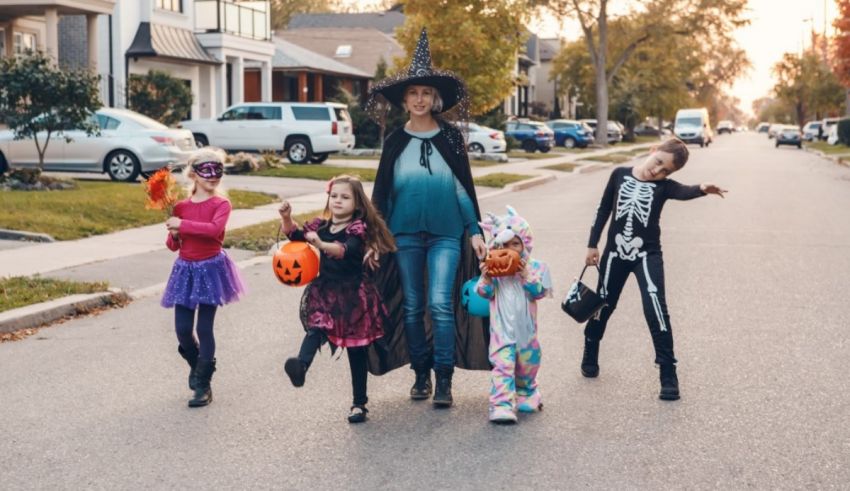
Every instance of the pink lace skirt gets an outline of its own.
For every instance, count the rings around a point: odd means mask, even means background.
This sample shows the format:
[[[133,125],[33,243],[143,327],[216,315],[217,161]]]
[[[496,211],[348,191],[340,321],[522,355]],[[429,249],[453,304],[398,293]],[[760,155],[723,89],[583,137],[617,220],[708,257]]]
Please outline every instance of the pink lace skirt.
[[[321,276],[307,286],[302,297],[300,311],[302,324],[305,330],[318,329],[324,332],[330,342],[339,347],[358,347],[367,346],[383,336],[387,313],[386,308],[376,287],[370,279],[323,279]]]

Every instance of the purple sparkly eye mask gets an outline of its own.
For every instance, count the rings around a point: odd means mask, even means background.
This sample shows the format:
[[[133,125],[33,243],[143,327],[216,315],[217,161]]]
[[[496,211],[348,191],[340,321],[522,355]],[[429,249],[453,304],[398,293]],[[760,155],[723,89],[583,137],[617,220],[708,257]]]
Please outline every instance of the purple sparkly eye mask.
[[[222,162],[200,162],[202,163],[194,164],[192,167],[196,174],[198,176],[205,179],[222,178],[224,169]]]

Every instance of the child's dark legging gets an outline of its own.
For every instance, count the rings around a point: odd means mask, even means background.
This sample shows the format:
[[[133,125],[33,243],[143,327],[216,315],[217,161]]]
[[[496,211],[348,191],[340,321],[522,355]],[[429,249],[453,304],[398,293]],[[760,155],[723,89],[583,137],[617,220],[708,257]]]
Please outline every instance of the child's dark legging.
[[[199,304],[197,310],[197,333],[198,341],[195,340],[195,310],[181,305],[175,305],[175,322],[176,334],[180,345],[186,352],[193,352],[195,348],[199,349],[199,359],[213,360],[215,353],[215,342],[213,330],[217,305]]]
[[[367,363],[367,347],[361,347],[357,348],[347,348],[349,364],[351,375],[354,405],[366,405],[368,401],[367,392],[367,378],[368,374]],[[311,329],[305,334],[298,357],[308,368],[311,365],[316,353],[325,340],[324,334],[320,331],[316,329]]]
[[[615,251],[606,250],[602,257],[597,291],[606,299],[608,306],[601,310],[599,319],[591,319],[586,325],[585,336],[592,340],[602,340],[608,320],[616,307],[621,293],[629,274],[634,273],[638,283],[642,301],[645,319],[649,327],[656,355],[655,363],[662,364],[677,363],[674,355],[672,330],[665,297],[663,262],[661,251],[644,253],[633,260],[622,260]]]

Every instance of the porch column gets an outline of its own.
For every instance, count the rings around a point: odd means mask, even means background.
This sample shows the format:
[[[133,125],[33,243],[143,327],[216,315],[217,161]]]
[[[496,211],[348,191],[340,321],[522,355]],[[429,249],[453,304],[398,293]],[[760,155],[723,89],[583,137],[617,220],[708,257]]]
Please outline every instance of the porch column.
[[[233,91],[232,92],[233,104],[238,104],[244,102],[244,59],[241,57],[236,57],[232,64]]]
[[[307,102],[308,89],[307,86],[307,72],[298,72],[298,91],[297,98],[298,102]]]
[[[227,108],[227,89],[229,82],[227,75],[227,63],[225,57],[225,62],[222,64],[217,66],[212,69],[212,77],[214,80],[213,84],[215,88],[215,104],[212,110],[214,116],[219,115]]]
[[[272,102],[272,67],[271,62],[262,62],[261,67],[261,102]]]
[[[5,29],[4,32],[5,42],[4,40],[5,49],[5,53],[2,54],[7,57],[11,57],[13,55],[14,45],[13,47],[14,39],[14,35],[13,31],[14,23],[10,22]]]
[[[91,73],[97,73],[98,71],[97,63],[98,59],[98,32],[97,23],[98,15],[94,14],[86,14],[87,28],[88,68]]]
[[[46,31],[45,48],[46,53],[54,64],[58,62],[58,9],[54,8],[47,8],[45,12]]]
[[[314,79],[314,102],[323,102],[324,98],[323,91],[323,75],[317,72]]]

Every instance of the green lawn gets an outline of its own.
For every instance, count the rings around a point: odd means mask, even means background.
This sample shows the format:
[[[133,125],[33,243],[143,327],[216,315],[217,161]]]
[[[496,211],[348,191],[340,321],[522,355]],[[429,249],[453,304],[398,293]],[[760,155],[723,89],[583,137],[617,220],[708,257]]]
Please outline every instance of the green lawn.
[[[520,150],[515,150],[507,153],[510,158],[515,158],[532,160],[552,158],[559,156],[554,154],[551,152],[544,153],[538,152],[531,153]]]
[[[493,173],[480,177],[474,178],[474,184],[478,186],[501,188],[509,184],[531,178],[533,176],[508,173]]]
[[[504,164],[504,162],[493,161],[485,160],[474,159],[469,161],[472,167],[489,167]]]
[[[649,153],[648,149],[637,149],[634,150],[619,152],[603,155],[588,157],[584,160],[611,163],[622,163],[630,161],[638,157]]]
[[[564,163],[562,164],[557,164],[543,167],[546,169],[549,169],[567,172],[572,172],[578,165],[571,163]]]
[[[278,219],[268,221],[253,225],[239,228],[228,231],[224,243],[224,248],[235,248],[255,251],[264,253],[270,249],[276,242],[281,221]],[[295,221],[301,224],[315,217],[320,216],[323,210],[314,210],[314,211],[292,216]]]
[[[850,148],[842,144],[835,145],[831,145],[826,142],[816,141],[818,142],[809,142],[804,144],[807,148],[811,148],[823,152],[827,154],[841,154],[850,153]]]
[[[377,162],[380,160],[380,155],[375,155],[371,156],[365,155],[350,155],[336,154],[332,154],[327,158],[330,160],[369,160]]]
[[[45,233],[59,240],[72,240],[161,222],[165,220],[163,212],[144,209],[145,193],[141,183],[120,183],[93,181],[78,181],[78,189],[62,191],[0,191],[0,228]],[[261,193],[233,190],[228,193],[234,208],[251,208],[276,201],[275,197]]]
[[[299,178],[319,180],[325,181],[337,175],[345,174],[359,176],[362,181],[366,182],[370,182],[374,181],[377,169],[347,167],[323,165],[288,165],[284,168],[270,168],[251,173],[251,175],[255,175],[272,177]]]
[[[7,278],[0,278],[0,312],[55,299],[74,294],[103,292],[107,290],[108,284],[104,282],[90,283],[73,282],[36,277],[11,277]]]

